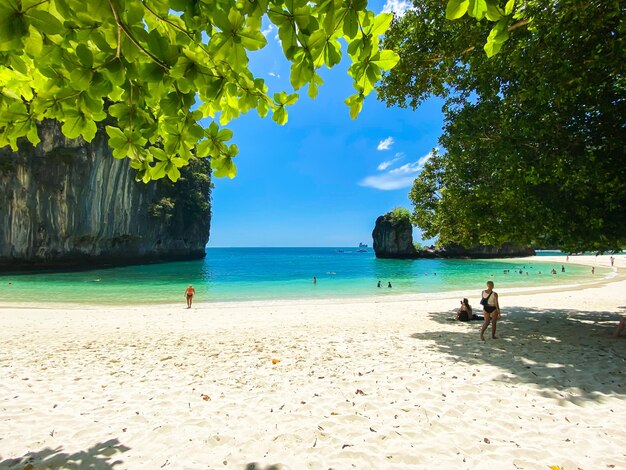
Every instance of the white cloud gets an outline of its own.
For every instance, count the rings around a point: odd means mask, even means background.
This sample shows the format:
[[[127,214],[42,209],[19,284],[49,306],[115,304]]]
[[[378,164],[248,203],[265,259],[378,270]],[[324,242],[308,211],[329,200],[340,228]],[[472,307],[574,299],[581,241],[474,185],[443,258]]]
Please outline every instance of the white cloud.
[[[269,24],[267,28],[261,31],[264,36],[267,37],[275,28],[273,24]]]
[[[280,78],[280,75],[276,73],[272,72],[269,72],[268,75],[276,78]]]
[[[387,0],[383,8],[382,13],[395,13],[396,16],[400,17],[404,15],[406,11],[412,8],[412,2],[403,0]]]
[[[393,137],[389,137],[383,140],[378,143],[377,150],[381,151],[384,150],[389,150],[392,145],[393,145],[394,141]]]
[[[411,187],[415,179],[422,170],[426,162],[432,157],[432,153],[430,152],[416,161],[408,163],[396,168],[390,170],[385,173],[378,175],[369,176],[357,183],[361,186],[382,190],[393,190],[407,188]],[[400,156],[389,162],[383,162],[377,169],[382,170],[387,169],[393,162],[400,159]],[[386,163],[390,164],[380,168]]]
[[[406,176],[399,178],[387,173],[387,174],[372,176],[368,176],[359,182],[359,186],[370,187],[381,190],[393,190],[411,187],[416,176]]]
[[[404,154],[401,152],[395,154],[393,159],[381,162],[377,167],[377,170],[382,171],[386,170],[388,168],[398,161],[402,160],[404,158]]]

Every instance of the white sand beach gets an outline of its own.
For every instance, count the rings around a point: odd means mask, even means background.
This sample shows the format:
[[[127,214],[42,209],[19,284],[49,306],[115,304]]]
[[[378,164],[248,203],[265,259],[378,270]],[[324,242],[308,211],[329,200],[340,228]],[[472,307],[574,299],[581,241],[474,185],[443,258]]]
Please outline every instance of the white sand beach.
[[[231,469],[435,469],[546,469],[555,464],[566,470],[626,468],[626,339],[612,339],[618,318],[626,316],[626,256],[616,256],[615,274],[584,285],[510,291],[498,290],[503,316],[498,325],[498,340],[479,341],[480,320],[467,324],[450,320],[460,300],[456,293],[355,300],[202,303],[200,298],[189,311],[184,304],[154,307],[0,306],[0,468]],[[608,267],[609,256],[576,256],[568,262]],[[476,291],[463,293],[476,309],[484,280],[477,280]]]

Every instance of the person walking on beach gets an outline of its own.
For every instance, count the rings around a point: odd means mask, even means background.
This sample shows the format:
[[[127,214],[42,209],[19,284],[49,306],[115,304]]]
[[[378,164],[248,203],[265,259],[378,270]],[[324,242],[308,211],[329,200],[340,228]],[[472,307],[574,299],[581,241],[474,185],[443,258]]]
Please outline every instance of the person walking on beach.
[[[187,308],[190,309],[192,305],[192,301],[195,294],[195,290],[191,284],[190,284],[186,290],[185,293],[187,305]]]
[[[611,268],[612,266],[613,268],[615,259],[612,255],[610,258]]]
[[[481,305],[483,305],[484,321],[480,331],[480,339],[484,342],[484,333],[488,326],[491,320],[492,339],[497,339],[496,334],[496,329],[497,321],[500,316],[500,311],[497,293],[493,291],[494,285],[493,281],[487,281],[486,286],[488,287],[481,292]]]

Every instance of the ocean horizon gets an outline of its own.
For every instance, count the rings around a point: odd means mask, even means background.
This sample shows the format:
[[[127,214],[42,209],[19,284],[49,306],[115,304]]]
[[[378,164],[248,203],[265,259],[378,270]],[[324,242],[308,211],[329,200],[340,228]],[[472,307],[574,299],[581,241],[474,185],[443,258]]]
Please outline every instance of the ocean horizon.
[[[480,292],[487,280],[494,280],[497,289],[580,283],[592,279],[588,267],[566,263],[564,253],[562,263],[542,262],[536,258],[524,260],[429,259],[407,260],[376,259],[372,248],[347,247],[219,248],[210,247],[205,258],[200,260],[90,269],[1,274],[0,279],[0,301],[16,303],[61,303],[123,305],[158,304],[183,302],[184,289],[191,283],[196,291],[195,302],[213,302],[247,300],[325,299],[334,298],[368,297],[437,292],[467,291],[469,295]],[[539,255],[559,255],[554,251],[543,251]],[[550,274],[551,269],[558,271],[556,275]]]

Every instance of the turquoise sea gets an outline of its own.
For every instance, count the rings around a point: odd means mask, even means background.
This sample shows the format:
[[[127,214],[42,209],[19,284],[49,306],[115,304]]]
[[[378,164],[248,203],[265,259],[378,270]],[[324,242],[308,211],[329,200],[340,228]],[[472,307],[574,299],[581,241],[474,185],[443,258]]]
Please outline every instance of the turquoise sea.
[[[541,286],[556,284],[573,284],[592,279],[589,268],[565,263],[565,255],[562,263],[522,262],[479,260],[377,260],[371,248],[359,253],[356,248],[208,248],[206,258],[202,260],[76,271],[0,274],[0,302],[61,302],[65,303],[126,304],[175,303],[184,301],[184,291],[188,284],[194,284],[197,302],[247,300],[353,297],[467,290],[469,295],[481,290],[486,280],[493,279],[497,288]],[[557,269],[558,275],[550,275],[551,268]],[[603,274],[606,270],[597,270],[595,277]],[[566,273],[561,273],[561,265],[565,265]],[[377,288],[377,280],[382,282],[382,288]],[[314,276],[318,279],[316,285],[311,281]],[[393,288],[387,287],[389,281]],[[506,268],[510,273],[504,274]]]

